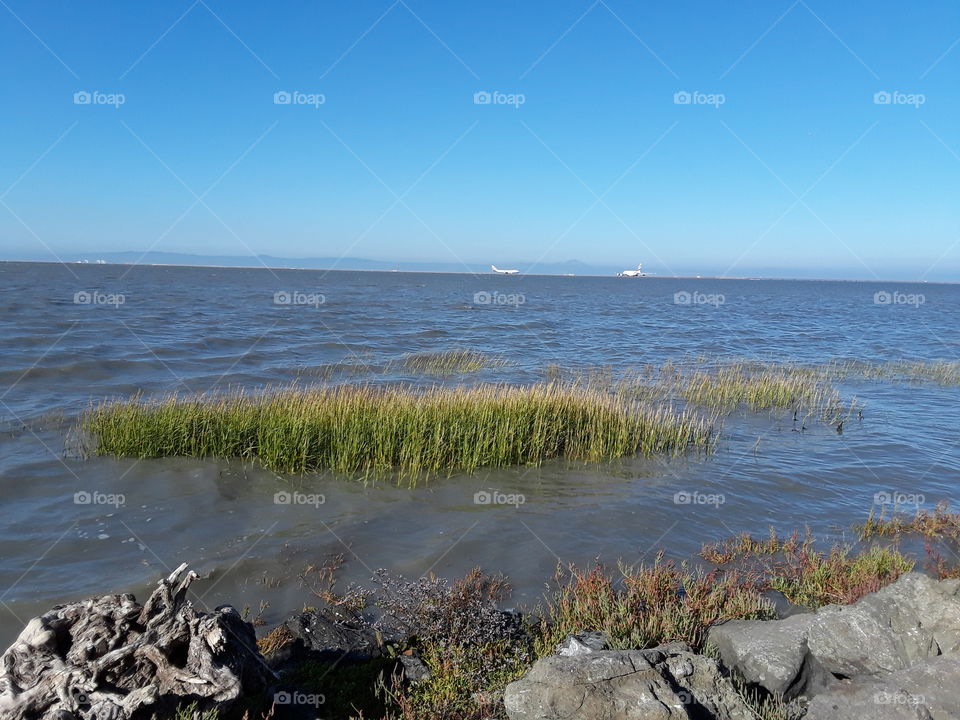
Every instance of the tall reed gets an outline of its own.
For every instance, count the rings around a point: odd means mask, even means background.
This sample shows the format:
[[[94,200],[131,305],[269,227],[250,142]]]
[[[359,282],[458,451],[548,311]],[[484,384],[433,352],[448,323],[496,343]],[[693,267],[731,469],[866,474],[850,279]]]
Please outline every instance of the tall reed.
[[[139,397],[94,407],[84,415],[80,426],[89,433],[95,453],[139,457],[183,456],[255,459],[274,471],[292,473],[328,469],[340,472],[366,474],[397,469],[403,475],[474,470],[479,467],[538,464],[547,459],[562,457],[584,461],[599,461],[633,454],[678,453],[691,449],[710,450],[713,438],[712,422],[688,413],[677,413],[665,405],[643,403],[588,388],[549,383],[523,387],[498,385],[422,389],[365,385],[326,387],[288,387],[279,390],[191,396],[173,395],[154,401]]]

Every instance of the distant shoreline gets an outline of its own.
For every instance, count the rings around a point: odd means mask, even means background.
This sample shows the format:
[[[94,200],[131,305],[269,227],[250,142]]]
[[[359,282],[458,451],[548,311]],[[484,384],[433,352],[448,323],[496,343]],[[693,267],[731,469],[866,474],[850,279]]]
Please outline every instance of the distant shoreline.
[[[488,271],[478,272],[443,270],[320,268],[293,267],[289,266],[194,264],[181,263],[87,262],[47,260],[12,260],[0,259],[0,264],[40,264],[72,266],[173,267],[205,269],[222,269],[315,272],[345,272],[403,274],[465,275],[476,277],[565,277],[588,278],[612,278],[627,281],[674,279],[684,280],[761,281],[830,282],[867,283],[892,283],[926,285],[958,285],[960,281],[928,280],[869,279],[767,276],[728,276],[648,274],[638,278],[620,277],[614,274],[606,274],[522,273],[516,276],[506,276]]]

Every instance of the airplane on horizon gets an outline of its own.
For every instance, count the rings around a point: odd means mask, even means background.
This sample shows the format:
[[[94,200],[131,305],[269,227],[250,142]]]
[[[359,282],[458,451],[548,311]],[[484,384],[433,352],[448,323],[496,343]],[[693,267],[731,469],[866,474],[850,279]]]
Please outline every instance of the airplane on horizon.
[[[637,269],[635,270],[624,270],[617,274],[620,277],[643,277],[642,264],[638,264]]]
[[[518,274],[519,271],[516,269],[498,269],[495,265],[491,265],[491,270],[495,273],[499,274],[512,275]]]

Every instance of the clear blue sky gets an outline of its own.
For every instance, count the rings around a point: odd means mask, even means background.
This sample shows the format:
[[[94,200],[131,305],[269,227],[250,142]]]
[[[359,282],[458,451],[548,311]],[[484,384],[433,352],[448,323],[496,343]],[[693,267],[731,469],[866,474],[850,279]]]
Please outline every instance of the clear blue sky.
[[[159,3],[2,0],[0,4],[0,92],[0,257],[46,259],[83,252],[141,250],[239,255],[352,256],[394,260],[496,262],[514,266],[542,259],[631,266],[639,262],[659,273],[781,274],[960,280],[960,6],[954,0],[861,3],[788,0],[638,3],[621,0],[444,2],[434,0],[322,2],[174,1]],[[124,104],[74,104],[74,92],[123,93]],[[323,94],[323,105],[273,103],[277,91]],[[523,105],[473,103],[480,91],[524,95]],[[723,105],[674,103],[680,91],[723,95]],[[874,103],[875,92],[900,92],[889,105]]]

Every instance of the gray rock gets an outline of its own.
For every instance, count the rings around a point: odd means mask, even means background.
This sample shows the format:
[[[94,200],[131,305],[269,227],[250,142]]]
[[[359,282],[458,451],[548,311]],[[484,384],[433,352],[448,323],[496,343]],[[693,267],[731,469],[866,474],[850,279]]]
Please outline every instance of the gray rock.
[[[939,581],[918,573],[907,573],[893,583],[849,606],[829,606],[819,609],[807,635],[810,652],[832,673],[846,678],[862,674],[875,674],[904,669],[923,659],[942,653],[953,652],[960,648],[960,580]]]
[[[866,717],[872,720],[955,720],[960,714],[960,659],[955,654],[926,659],[907,669],[893,672],[881,678],[867,677],[839,684],[812,700],[803,720],[861,720]]]
[[[707,641],[717,647],[724,665],[740,674],[747,682],[788,698],[800,695],[816,695],[836,680],[865,675],[876,676],[907,668],[922,660],[943,653],[953,653],[960,647],[960,580],[939,581],[918,573],[906,573],[893,583],[849,606],[828,605],[812,613],[804,613],[773,621],[731,621],[712,627]]]
[[[610,649],[610,639],[605,633],[597,631],[587,631],[569,635],[556,647],[556,654],[566,657],[572,657]]]
[[[748,720],[754,717],[727,679],[722,676],[715,661],[692,652],[688,646],[679,643],[646,650],[598,650],[573,656],[551,656],[538,660],[524,678],[508,685],[504,695],[504,704],[510,720],[686,720],[709,717],[718,720]]]
[[[427,680],[431,678],[432,674],[428,666],[418,657],[411,655],[401,655],[399,659],[403,672],[404,679],[413,684],[416,684]]]
[[[294,614],[284,624],[296,639],[300,640],[307,651],[328,655],[334,660],[344,655],[351,659],[364,660],[379,654],[382,643],[373,629],[353,614],[333,605]]]
[[[736,670],[746,682],[789,699],[803,693],[815,691],[829,682],[830,677],[808,651],[807,634],[816,616],[812,614],[796,614],[781,620],[733,620],[711,627],[706,641],[716,647],[725,666]]]

